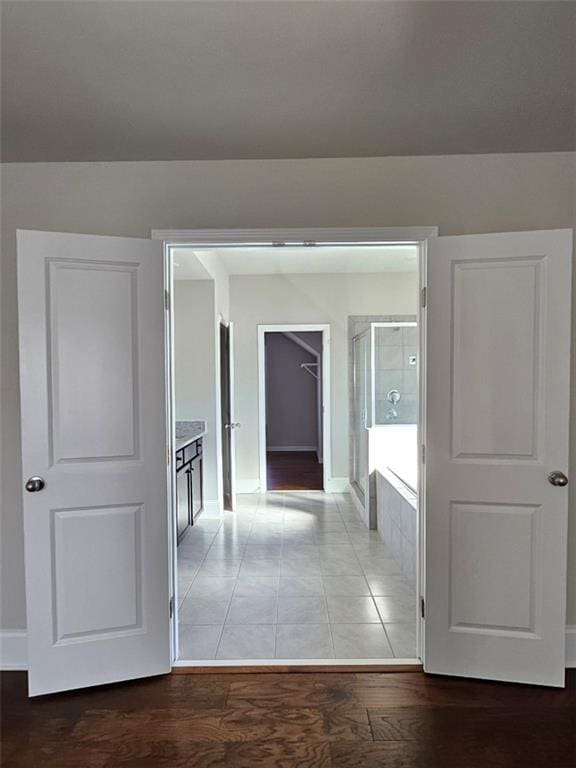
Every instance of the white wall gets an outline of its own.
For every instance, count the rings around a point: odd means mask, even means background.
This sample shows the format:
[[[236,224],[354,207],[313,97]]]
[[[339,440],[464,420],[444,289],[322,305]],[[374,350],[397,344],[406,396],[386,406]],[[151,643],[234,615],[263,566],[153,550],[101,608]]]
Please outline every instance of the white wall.
[[[333,478],[348,478],[348,315],[414,314],[417,303],[416,273],[381,273],[374,274],[230,276],[230,311],[235,324],[235,387],[236,417],[243,427],[236,432],[237,479],[240,488],[257,486],[259,479],[258,446],[257,331],[258,324],[328,323],[331,327],[331,473]]]
[[[217,351],[212,330],[215,323],[215,284],[213,280],[185,280],[175,281],[173,290],[175,415],[177,420],[206,420],[207,432],[203,439],[203,473],[205,506],[215,507],[219,498],[218,456],[220,427],[218,415],[216,365]]]
[[[202,333],[208,333],[212,329],[211,340],[214,357],[213,370],[214,380],[212,392],[212,400],[214,411],[214,418],[213,429],[208,441],[210,452],[204,456],[203,470],[209,483],[205,488],[205,507],[212,512],[223,510],[223,479],[220,368],[220,322],[228,323],[230,319],[230,301],[228,273],[220,256],[215,251],[196,251],[196,256],[205,269],[212,277],[212,283],[214,296],[212,317],[202,328]]]
[[[206,250],[207,251],[196,251],[197,257],[207,271],[212,277],[214,281],[215,299],[215,311],[217,320],[222,319],[227,323],[229,320],[229,308],[230,302],[228,273],[219,254],[215,252]]]
[[[0,553],[0,628],[9,629],[25,628],[25,619],[16,288],[16,228],[21,228],[148,237],[152,228],[215,228],[297,226],[317,227],[438,225],[441,235],[576,226],[576,153],[519,154],[495,155],[241,161],[5,164],[2,168],[2,227],[0,369],[1,380],[0,507],[1,548]],[[571,474],[571,520],[569,550],[569,622],[576,625],[576,389],[573,387]],[[573,355],[573,371],[576,376],[576,355]],[[576,350],[576,322],[573,335]]]

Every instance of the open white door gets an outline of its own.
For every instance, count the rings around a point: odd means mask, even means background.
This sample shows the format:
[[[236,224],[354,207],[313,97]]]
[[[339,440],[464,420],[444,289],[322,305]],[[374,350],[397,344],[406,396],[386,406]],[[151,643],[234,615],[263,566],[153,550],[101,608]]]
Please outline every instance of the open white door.
[[[566,565],[568,489],[564,487],[568,470],[571,263],[572,255],[571,230],[435,238],[429,241],[427,267],[426,536],[425,668],[426,672],[557,686],[564,685]]]
[[[164,289],[162,243],[144,240],[41,232],[18,231],[18,268],[23,471],[28,650],[30,695],[35,695],[164,673],[170,671],[168,533],[166,477],[166,415],[164,345]]]

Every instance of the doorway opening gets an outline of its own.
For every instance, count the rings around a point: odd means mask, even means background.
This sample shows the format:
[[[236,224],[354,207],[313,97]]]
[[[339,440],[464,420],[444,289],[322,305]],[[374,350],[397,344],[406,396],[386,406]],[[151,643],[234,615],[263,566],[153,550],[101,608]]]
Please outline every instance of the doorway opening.
[[[323,491],[330,471],[330,324],[286,325],[262,325],[258,326],[259,438],[259,460],[262,491]]]
[[[173,367],[176,384],[172,410],[177,425],[182,423],[182,402],[186,402],[186,416],[205,425],[202,442],[204,496],[201,510],[178,542],[175,564],[175,653],[177,666],[218,666],[298,664],[376,664],[419,663],[418,519],[410,519],[411,571],[407,573],[393,537],[407,537],[395,513],[398,503],[378,476],[389,469],[378,464],[383,445],[374,432],[381,429],[382,392],[394,370],[400,377],[393,388],[400,393],[393,406],[414,402],[413,430],[417,430],[418,388],[402,374],[404,347],[387,361],[380,350],[384,325],[393,321],[395,328],[409,323],[415,331],[419,292],[418,243],[393,243],[278,247],[230,244],[220,248],[178,245],[168,249],[173,261]],[[418,516],[416,483],[411,511]],[[202,353],[202,370],[190,364]]]

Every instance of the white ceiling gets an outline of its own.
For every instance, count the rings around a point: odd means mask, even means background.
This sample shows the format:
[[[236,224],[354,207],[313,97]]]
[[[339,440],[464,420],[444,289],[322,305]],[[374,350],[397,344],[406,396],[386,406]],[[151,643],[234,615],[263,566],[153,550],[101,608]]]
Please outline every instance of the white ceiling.
[[[417,268],[417,247],[403,246],[324,247],[236,248],[221,249],[216,251],[229,275],[290,274],[343,274],[389,272],[414,272]],[[173,249],[174,259],[174,279],[211,279],[199,259],[197,254],[201,252],[185,248]]]
[[[181,160],[264,158],[344,157],[570,150],[576,146],[576,2],[517,2],[432,2],[343,0],[236,2],[78,0],[38,2],[3,0],[2,5],[2,152],[4,161]]]

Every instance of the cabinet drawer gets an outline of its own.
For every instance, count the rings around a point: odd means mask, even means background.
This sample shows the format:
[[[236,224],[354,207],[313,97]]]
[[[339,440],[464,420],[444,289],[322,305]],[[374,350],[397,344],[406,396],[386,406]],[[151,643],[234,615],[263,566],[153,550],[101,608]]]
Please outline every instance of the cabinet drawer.
[[[202,440],[198,440],[185,447],[184,452],[184,463],[187,463],[191,461],[202,453]]]
[[[176,470],[180,469],[183,466],[185,462],[184,457],[184,449],[183,449],[176,452],[176,460],[175,462],[176,466]]]

